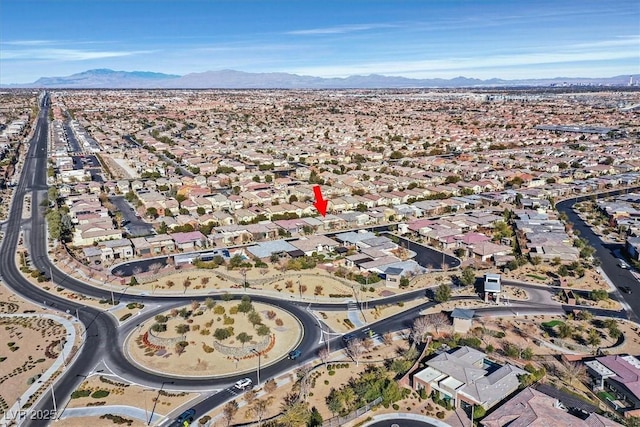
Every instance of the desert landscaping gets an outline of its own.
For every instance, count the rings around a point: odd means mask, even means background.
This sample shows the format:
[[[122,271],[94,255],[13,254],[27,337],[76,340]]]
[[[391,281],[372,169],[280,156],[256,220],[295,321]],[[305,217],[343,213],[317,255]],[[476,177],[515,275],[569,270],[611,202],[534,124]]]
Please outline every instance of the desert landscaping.
[[[188,306],[158,315],[151,321],[129,338],[128,347],[129,353],[133,360],[145,368],[170,375],[189,376],[196,372],[198,377],[206,376],[217,377],[255,370],[259,352],[262,366],[270,364],[286,356],[300,341],[302,329],[297,319],[285,310],[275,306],[252,302],[248,296],[240,300],[216,301],[208,300],[202,305],[196,301]]]

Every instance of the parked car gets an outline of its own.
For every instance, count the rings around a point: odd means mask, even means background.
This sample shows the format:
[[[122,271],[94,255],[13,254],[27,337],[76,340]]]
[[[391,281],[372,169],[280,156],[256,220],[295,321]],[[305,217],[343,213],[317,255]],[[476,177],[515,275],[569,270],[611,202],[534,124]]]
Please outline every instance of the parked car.
[[[234,387],[240,390],[243,390],[248,387],[251,386],[252,382],[253,381],[249,378],[246,378],[239,380],[235,383]]]
[[[301,352],[301,351],[296,349],[290,352],[289,351],[288,357],[289,359],[294,360],[300,357],[302,353]]]
[[[618,266],[623,269],[629,269],[629,266],[625,261],[620,259],[618,263]]]
[[[632,292],[631,288],[627,286],[622,286],[624,287],[620,287],[620,288],[622,292],[627,294],[631,294]]]

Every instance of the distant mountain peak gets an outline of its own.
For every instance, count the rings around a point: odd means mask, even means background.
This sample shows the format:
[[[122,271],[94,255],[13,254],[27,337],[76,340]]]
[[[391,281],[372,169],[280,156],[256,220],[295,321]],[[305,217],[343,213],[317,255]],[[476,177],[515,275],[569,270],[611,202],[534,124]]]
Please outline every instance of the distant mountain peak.
[[[592,85],[625,86],[629,81],[629,75],[624,75],[606,78],[571,78],[506,80],[495,78],[485,80],[461,76],[448,79],[439,78],[419,79],[397,76],[387,76],[374,73],[366,75],[354,75],[343,78],[326,78],[278,72],[256,73],[227,69],[186,74],[182,76],[148,71],[118,71],[106,68],[98,68],[62,77],[42,77],[32,84],[20,85],[3,85],[7,87],[57,88],[144,88],[207,89],[211,88],[230,89],[343,89],[408,88],[447,88],[512,86],[547,86],[568,84],[577,85]],[[640,76],[634,75],[634,81],[638,81]]]

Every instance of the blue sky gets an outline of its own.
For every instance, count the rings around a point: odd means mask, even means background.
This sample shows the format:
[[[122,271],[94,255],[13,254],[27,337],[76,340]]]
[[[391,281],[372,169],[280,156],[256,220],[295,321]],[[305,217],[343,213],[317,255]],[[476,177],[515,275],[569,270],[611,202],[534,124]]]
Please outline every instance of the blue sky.
[[[326,77],[343,77],[356,74],[380,74],[418,78],[449,78],[459,76],[486,78],[604,77],[640,73],[640,2],[636,0],[551,0],[423,0],[419,1],[333,0],[229,0],[0,0],[0,83],[27,83],[43,76],[63,76],[95,68],[147,71],[181,74],[211,70],[232,69],[250,72],[285,72]]]

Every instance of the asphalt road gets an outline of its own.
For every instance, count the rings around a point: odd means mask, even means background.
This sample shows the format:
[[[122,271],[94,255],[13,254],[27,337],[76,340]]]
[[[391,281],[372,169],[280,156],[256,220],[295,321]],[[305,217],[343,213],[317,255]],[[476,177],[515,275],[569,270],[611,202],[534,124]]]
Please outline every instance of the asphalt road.
[[[436,427],[435,425],[430,423],[421,421],[408,419],[404,418],[399,418],[397,419],[380,421],[370,424],[366,424],[366,427]]]
[[[112,196],[108,198],[117,208],[121,212],[123,219],[127,221],[127,224],[123,227],[128,234],[132,237],[147,236],[155,234],[154,227],[142,219],[137,217],[137,213],[132,205],[122,196]]]
[[[83,150],[80,144],[75,135],[75,133],[71,127],[70,122],[71,118],[63,121],[63,127],[66,134],[68,143],[73,153],[82,153]]]
[[[613,283],[619,288],[622,286],[627,286],[633,290],[631,294],[622,293],[618,290],[615,294],[616,299],[626,302],[631,309],[630,319],[640,323],[640,282],[632,275],[630,270],[619,268],[616,254],[624,248],[622,244],[605,243],[593,231],[574,211],[572,207],[577,201],[582,201],[591,197],[589,196],[566,200],[555,205],[559,211],[565,213],[575,229],[579,232],[581,237],[585,238],[596,250],[595,257],[599,259],[601,264],[602,269]],[[612,195],[621,193],[621,191],[615,191],[606,193]]]

